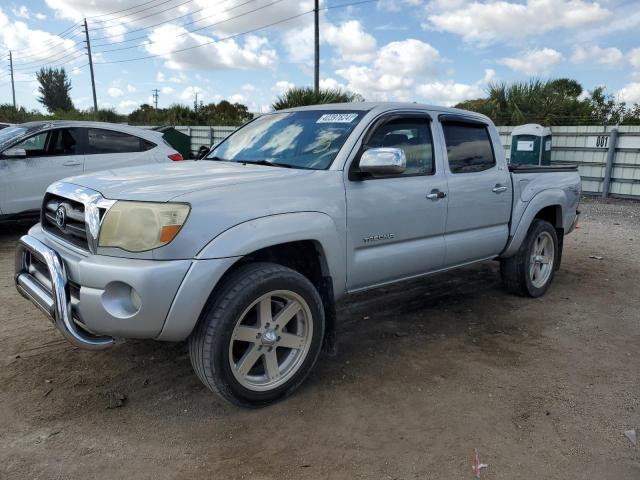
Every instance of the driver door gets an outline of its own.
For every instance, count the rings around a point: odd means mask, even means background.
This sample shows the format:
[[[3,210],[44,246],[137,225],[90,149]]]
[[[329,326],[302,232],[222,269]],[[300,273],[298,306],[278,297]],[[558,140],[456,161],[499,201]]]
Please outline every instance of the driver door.
[[[64,128],[42,132],[28,138],[9,148],[14,149],[24,149],[27,157],[21,158],[0,156],[0,199],[3,214],[19,214],[40,209],[44,193],[50,184],[66,177],[82,174],[84,165],[83,142],[82,134],[85,129],[75,128]]]
[[[442,166],[442,155],[440,149],[434,149],[431,118],[426,114],[396,114],[377,120],[365,136],[360,152],[353,161],[349,172],[357,171],[357,163],[362,152],[369,148],[388,147],[404,149],[407,160],[407,168],[402,174],[379,177],[355,178],[350,174],[346,181],[347,225],[347,287],[350,292],[424,274],[442,268],[445,252],[444,234],[447,211],[447,181]]]

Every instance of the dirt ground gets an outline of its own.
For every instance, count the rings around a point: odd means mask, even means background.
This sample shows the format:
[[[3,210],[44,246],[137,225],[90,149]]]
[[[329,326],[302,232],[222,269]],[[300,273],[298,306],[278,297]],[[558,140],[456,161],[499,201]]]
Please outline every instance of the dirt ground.
[[[535,300],[510,296],[501,290],[495,261],[357,296],[339,308],[339,355],[322,357],[306,384],[291,398],[270,408],[248,411],[229,406],[205,390],[192,372],[185,344],[133,341],[97,354],[72,348],[40,313],[17,294],[12,281],[14,243],[24,228],[3,229],[0,234],[0,479],[197,479],[320,479],[470,479],[472,450],[477,447],[482,462],[490,465],[481,472],[485,479],[640,479],[640,446],[635,448],[622,432],[640,425],[640,203],[583,201],[581,228],[566,239],[563,265],[546,297]]]

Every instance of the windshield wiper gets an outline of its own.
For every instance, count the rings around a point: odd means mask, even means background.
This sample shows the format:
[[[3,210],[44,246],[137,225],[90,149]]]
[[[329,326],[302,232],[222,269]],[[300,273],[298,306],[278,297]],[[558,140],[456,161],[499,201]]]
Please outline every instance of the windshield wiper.
[[[286,168],[295,168],[295,167],[289,164],[282,163],[269,161],[269,160],[248,161],[242,160],[238,160],[239,163],[247,164],[260,165],[272,166]]]
[[[217,161],[231,161],[226,159],[225,159],[218,156],[214,156],[212,157],[205,157],[204,159],[208,160]]]

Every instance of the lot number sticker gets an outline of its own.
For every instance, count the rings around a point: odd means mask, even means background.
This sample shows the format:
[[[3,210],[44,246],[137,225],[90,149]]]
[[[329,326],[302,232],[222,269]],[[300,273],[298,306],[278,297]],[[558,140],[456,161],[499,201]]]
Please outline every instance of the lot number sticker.
[[[358,117],[358,113],[344,113],[346,114],[338,113],[331,114],[324,114],[318,119],[316,123],[350,123]]]

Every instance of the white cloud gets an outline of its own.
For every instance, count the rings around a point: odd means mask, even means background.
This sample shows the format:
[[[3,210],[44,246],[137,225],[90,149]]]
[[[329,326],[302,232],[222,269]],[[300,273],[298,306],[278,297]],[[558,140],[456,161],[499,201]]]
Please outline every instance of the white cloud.
[[[628,60],[631,65],[635,70],[640,71],[640,48],[635,48],[628,53]]]
[[[60,37],[41,30],[31,29],[22,21],[11,21],[0,7],[0,46],[5,50],[14,50],[14,68],[19,69],[21,65],[21,57],[24,58],[25,65],[33,66],[34,71],[37,67],[37,62],[47,59],[55,58],[72,58],[79,53],[74,40],[69,38],[64,39]]]
[[[320,88],[323,89],[333,89],[346,90],[346,86],[335,79],[331,78],[327,78],[325,79],[320,79]]]
[[[286,80],[281,80],[276,82],[272,89],[275,92],[279,95],[283,94],[290,89],[295,87],[295,84],[290,82]]]
[[[179,98],[184,101],[194,102],[196,93],[198,94],[198,101],[204,101],[204,90],[197,86],[188,86],[179,94]]]
[[[621,63],[624,59],[624,55],[619,49],[614,47],[602,48],[596,45],[586,46],[588,47],[578,46],[575,48],[571,57],[571,61],[576,64],[588,62],[606,65],[616,65]]]
[[[131,113],[134,110],[139,106],[139,102],[134,101],[130,100],[122,100],[118,105],[118,110],[120,113],[127,114]]]
[[[507,66],[513,70],[529,75],[541,75],[548,74],[556,64],[563,60],[562,54],[554,49],[544,48],[545,49],[529,51],[517,57],[503,58],[499,62]]]
[[[245,37],[243,46],[232,39],[210,43],[215,41],[210,37],[199,34],[191,33],[181,27],[176,27],[169,24],[154,29],[149,35],[150,43],[143,45],[148,54],[157,55],[165,60],[166,67],[175,70],[247,69],[262,69],[274,67],[277,57],[276,49],[271,48],[266,37],[251,35]],[[171,53],[179,50],[184,50],[176,53]]]
[[[439,105],[452,106],[463,101],[479,98],[483,97],[486,86],[495,79],[495,71],[491,69],[486,69],[482,79],[473,84],[466,84],[453,81],[454,80],[439,81],[422,84],[416,87],[416,93],[427,102]]]
[[[640,104],[640,82],[633,82],[624,86],[618,93],[618,100],[633,104],[636,103]]]
[[[107,91],[110,96],[114,98],[116,98],[121,97],[124,93],[120,88],[114,87],[110,87]]]
[[[377,5],[378,9],[386,11],[395,12],[399,12],[406,8],[410,8],[420,6],[423,0],[378,0]]]
[[[161,93],[166,95],[170,95],[174,93],[174,89],[171,87],[162,87],[161,89]]]
[[[242,85],[241,89],[246,92],[253,92],[257,89],[256,88],[253,84],[247,83],[243,85]]]
[[[481,2],[477,0],[457,0],[453,1],[440,0],[430,3],[427,9],[427,21],[422,27],[460,35],[465,41],[487,44],[501,40],[516,39],[539,35],[555,29],[582,27],[600,22],[611,16],[611,12],[596,2],[581,0],[527,0],[523,3],[500,0]]]
[[[343,61],[363,63],[373,60],[376,50],[376,39],[371,35],[365,32],[361,23],[356,20],[351,20],[338,26],[330,25],[326,26],[324,30],[324,41],[335,48]]]
[[[23,5],[18,8],[14,7],[11,10],[14,16],[21,18],[28,19],[30,19],[30,13],[28,8],[24,5]]]
[[[483,90],[479,85],[475,84],[472,85],[454,82],[453,80],[447,80],[418,85],[415,91],[429,103],[447,106],[451,106],[463,101],[478,98],[483,96]]]
[[[483,79],[483,83],[488,84],[495,80],[496,78],[496,73],[494,69],[485,69],[484,77]]]
[[[41,13],[36,13],[35,16],[36,19],[39,20],[44,20],[48,17],[45,14]]]
[[[413,75],[417,74],[430,75],[435,74],[437,64],[442,61],[439,52],[432,46],[419,40],[413,39],[407,39],[405,40],[392,42],[386,45],[379,50],[374,65],[377,69],[386,74],[403,75]]]
[[[136,87],[130,84],[127,84],[126,88],[128,93],[132,93],[137,91]]]
[[[228,100],[232,103],[236,103],[245,104],[248,102],[246,97],[241,94],[237,93],[232,95],[231,95]]]
[[[156,75],[156,81],[160,82],[164,82],[167,81],[166,76],[163,72],[159,71]]]
[[[349,90],[362,94],[368,100],[387,100],[392,98],[406,101],[412,97],[409,89],[413,86],[417,77],[422,78],[434,76],[438,65],[442,60],[438,51],[430,45],[415,39],[407,39],[407,40],[392,42],[379,49],[371,66],[365,66],[351,65],[337,70],[336,74],[345,79]]]

